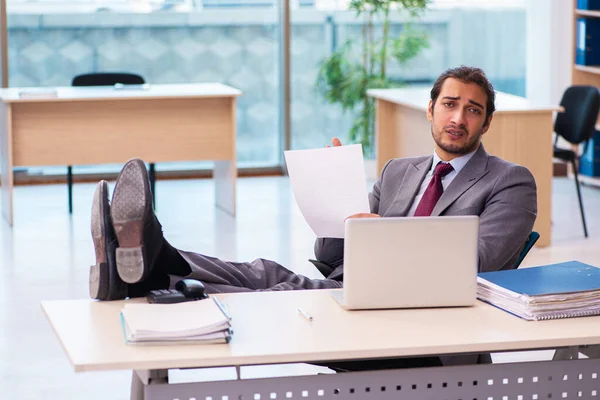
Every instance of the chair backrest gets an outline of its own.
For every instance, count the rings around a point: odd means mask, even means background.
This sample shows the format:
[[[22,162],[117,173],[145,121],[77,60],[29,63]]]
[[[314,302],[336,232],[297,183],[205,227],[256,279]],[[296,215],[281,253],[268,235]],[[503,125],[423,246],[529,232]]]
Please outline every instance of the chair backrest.
[[[600,94],[597,87],[591,86],[570,86],[564,93],[560,105],[564,108],[564,112],[558,113],[556,119],[554,127],[555,133],[569,142],[573,144],[579,144],[586,141],[592,137],[600,109]]]
[[[139,75],[130,73],[90,73],[79,75],[73,78],[72,82],[72,86],[111,86],[118,83],[123,84],[144,84],[145,80]]]
[[[326,279],[335,269],[335,268],[324,262],[312,259],[308,259],[318,270]]]
[[[527,240],[516,262],[515,261],[514,269],[517,269],[525,257],[533,246],[537,241],[539,239],[540,235],[537,231],[532,231],[529,235]]]

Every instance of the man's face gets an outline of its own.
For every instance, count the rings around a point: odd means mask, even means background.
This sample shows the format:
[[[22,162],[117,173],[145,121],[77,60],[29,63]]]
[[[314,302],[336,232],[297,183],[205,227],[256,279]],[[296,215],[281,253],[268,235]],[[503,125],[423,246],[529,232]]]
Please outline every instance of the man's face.
[[[432,135],[436,145],[436,152],[441,159],[448,161],[477,149],[481,141],[481,137],[489,128],[491,120],[486,121],[486,110],[487,96],[483,89],[476,84],[464,83],[453,78],[448,78],[443,83],[440,94],[432,108],[431,100],[428,109],[428,119],[431,123]]]

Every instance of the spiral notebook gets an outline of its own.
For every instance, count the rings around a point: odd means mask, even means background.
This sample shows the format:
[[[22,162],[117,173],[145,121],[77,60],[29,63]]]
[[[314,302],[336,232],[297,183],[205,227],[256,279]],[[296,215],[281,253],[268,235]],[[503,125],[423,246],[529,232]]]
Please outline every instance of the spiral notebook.
[[[576,261],[527,268],[483,273],[478,274],[477,283],[477,297],[481,300],[522,318],[528,320],[542,320],[600,315],[600,268]]]

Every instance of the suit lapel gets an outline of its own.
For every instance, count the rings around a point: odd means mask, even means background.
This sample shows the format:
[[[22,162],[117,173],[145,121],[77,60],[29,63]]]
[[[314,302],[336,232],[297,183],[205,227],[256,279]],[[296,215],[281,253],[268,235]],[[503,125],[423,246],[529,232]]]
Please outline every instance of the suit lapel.
[[[446,190],[445,190],[435,206],[432,212],[431,216],[438,216],[458,198],[480,179],[488,173],[487,167],[488,155],[485,151],[482,144],[469,161],[452,181]]]
[[[402,181],[390,210],[395,210],[394,215],[405,216],[409,209],[425,177],[431,168],[433,157],[432,156],[418,164],[410,164],[407,168]]]

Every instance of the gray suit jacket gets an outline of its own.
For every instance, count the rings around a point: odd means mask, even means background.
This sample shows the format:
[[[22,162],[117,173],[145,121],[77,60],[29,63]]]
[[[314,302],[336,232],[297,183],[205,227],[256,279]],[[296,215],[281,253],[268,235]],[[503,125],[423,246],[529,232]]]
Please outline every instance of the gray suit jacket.
[[[474,155],[445,190],[432,212],[432,216],[476,215],[480,217],[480,223],[478,249],[480,271],[491,271],[512,268],[533,226],[537,211],[537,200],[535,180],[532,175],[526,168],[489,155],[481,145]],[[406,216],[422,182],[432,166],[433,156],[418,157],[390,160],[385,166],[369,197],[371,211],[385,217],[397,217]],[[336,269],[328,277],[332,279],[341,279],[343,275],[343,239],[318,238],[315,244],[315,253],[317,260],[328,264]]]

